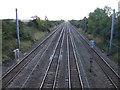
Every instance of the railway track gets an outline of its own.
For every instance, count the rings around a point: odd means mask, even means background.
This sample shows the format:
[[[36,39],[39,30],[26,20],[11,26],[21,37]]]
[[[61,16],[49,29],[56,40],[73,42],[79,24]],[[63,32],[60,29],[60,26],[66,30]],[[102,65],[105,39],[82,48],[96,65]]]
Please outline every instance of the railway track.
[[[78,65],[76,52],[75,51],[73,42],[74,42],[71,36],[71,33],[69,28],[67,39],[68,51],[69,56],[68,54],[68,63],[69,77],[69,88],[79,88],[83,89],[83,82],[81,78],[80,70]]]
[[[60,30],[61,26],[60,26],[49,35],[35,48],[21,60],[19,60],[21,61],[16,64],[3,75],[1,81],[2,79],[2,87],[4,88],[17,76],[28,63],[36,56],[40,49],[41,51],[46,50],[44,49],[48,46],[44,44],[47,44],[48,43],[48,39],[49,41],[50,39],[54,34],[55,36],[55,32],[56,34],[59,28]],[[45,47],[45,48],[42,47],[46,46]]]
[[[118,90],[120,87],[119,83],[120,85],[120,77],[116,72],[107,62],[101,55],[98,51],[97,53],[97,50],[95,48],[91,50],[89,47],[90,47],[89,42],[86,38],[82,35],[72,26],[71,25],[72,31],[72,32],[76,34],[76,36],[77,34],[79,38],[82,42],[84,46],[88,49],[89,53],[91,53],[92,57],[98,64],[107,77],[114,87],[115,88]]]
[[[29,88],[36,88],[40,89],[49,88],[53,89],[53,90],[57,88],[66,88],[70,89],[74,88],[78,88],[83,90],[85,88],[90,88],[88,82],[84,73],[84,69],[81,62],[80,61],[80,55],[76,46],[77,45],[75,40],[77,38],[81,39],[80,40],[83,44],[88,50],[91,55],[96,61],[103,71],[108,78],[116,89],[118,89],[119,85],[118,86],[117,80],[119,80],[119,78],[118,74],[113,71],[112,67],[110,67],[106,61],[102,60],[104,58],[98,55],[100,54],[94,49],[93,49],[91,54],[91,49],[89,48],[89,44],[86,40],[73,26],[68,23],[64,23],[62,24],[48,36],[35,48],[27,55],[17,64],[4,75],[2,79],[3,84],[3,88],[22,88],[20,89]]]
[[[59,63],[57,67],[56,74],[53,87],[55,88],[53,89],[58,88],[68,88],[68,72],[67,65],[68,67],[67,60],[67,31],[65,26],[64,35],[65,33],[63,41],[62,45],[63,44],[60,50],[59,61]]]
[[[31,73],[29,75],[27,78],[21,88],[28,88],[28,87],[31,87],[32,88],[32,87],[39,88],[40,85],[39,84],[41,82],[41,79],[40,80],[36,80],[37,77],[39,76],[37,74],[39,74],[40,76],[42,76],[42,79],[44,75],[43,75],[44,71],[46,71],[46,68],[45,69],[43,65],[45,65],[45,63],[49,62],[47,60],[45,60],[45,58],[47,59],[46,56],[47,53],[45,51],[39,59],[38,63],[34,67]],[[51,43],[52,44],[52,42],[49,44],[49,45],[47,49],[50,48]],[[43,70],[40,70],[41,68],[44,68]],[[34,84],[30,82],[34,82]],[[49,56],[48,56],[48,59],[49,59]],[[39,72],[41,72],[40,74]],[[38,73],[36,74],[36,73]],[[38,81],[36,82],[36,81]],[[58,41],[57,41],[58,42]],[[48,66],[48,65],[47,65]],[[36,75],[35,74],[36,74]],[[35,86],[34,86],[35,85]]]
[[[68,88],[81,88],[82,90],[83,86],[80,74],[79,71],[80,73],[78,66],[74,50],[72,42],[72,40],[70,40],[70,36],[67,34],[64,34],[68,31],[64,31],[63,36],[61,34],[61,42],[60,40],[60,39],[59,37],[59,42],[62,44],[59,46],[60,43],[58,44],[57,43],[58,47],[56,46],[54,53],[53,52],[53,57],[52,57],[47,69],[45,74],[41,85],[40,84],[40,88],[51,88],[56,89],[54,88],[59,88],[59,81],[57,81],[61,78],[59,77],[58,76],[59,72],[61,71],[60,68],[60,62],[62,59],[61,57],[62,53],[62,49],[65,37],[65,35],[67,35],[67,47],[68,51],[67,49],[68,53],[67,51],[68,57],[68,64],[67,62],[68,66],[67,64],[68,68],[68,79],[69,77],[68,81],[69,83]],[[54,56],[57,56],[57,59],[54,59]]]
[[[72,40],[65,23],[65,25],[60,26],[59,30],[54,31],[54,33],[50,36],[49,41],[47,40],[45,44],[44,42],[38,46],[41,46],[36,48],[37,52],[33,50],[34,54],[34,55],[30,56],[32,53],[24,59],[29,59],[26,63],[21,65],[19,66],[20,62],[18,65],[18,67],[16,66],[12,69],[14,70],[6,74],[6,78],[5,75],[3,79],[2,79],[4,83],[3,82],[4,87],[2,88],[22,88],[20,89],[29,88],[41,88],[39,89],[48,88],[52,88],[53,90],[56,88],[83,88],[83,86],[81,78],[80,73],[77,62],[76,54],[74,50]],[[38,55],[35,55],[36,53]],[[66,73],[66,75],[63,74]],[[13,76],[13,77],[10,76],[14,75]],[[23,67],[21,66],[23,65]],[[70,63],[67,63],[68,62]],[[61,83],[62,82],[64,83]]]
[[[40,88],[54,88],[56,82],[54,81],[56,80],[54,80],[57,74],[58,69],[59,65],[59,60],[60,50],[63,44],[60,43],[63,43],[64,34],[63,36],[64,31],[62,29],[62,31],[59,38],[54,50],[52,56],[50,57],[50,61],[46,71],[43,78],[42,82],[40,86]]]

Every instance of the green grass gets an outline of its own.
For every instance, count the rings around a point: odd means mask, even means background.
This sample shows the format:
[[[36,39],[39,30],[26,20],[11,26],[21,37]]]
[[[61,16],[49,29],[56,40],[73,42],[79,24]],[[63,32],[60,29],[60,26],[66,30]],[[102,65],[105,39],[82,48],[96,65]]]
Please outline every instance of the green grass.
[[[31,37],[34,42],[39,40],[45,36],[46,32],[39,31],[39,30],[33,27],[26,27],[23,29],[29,32],[30,32]]]
[[[113,54],[112,55],[112,56],[116,62],[120,62],[120,56],[119,58],[120,54],[119,53],[115,53]]]
[[[34,40],[39,40],[44,36],[45,36],[46,33],[44,32],[37,31],[37,33],[36,31],[32,37]]]
[[[31,46],[31,42],[29,41],[21,41],[20,45],[20,49],[23,51],[24,51],[28,50]]]
[[[0,29],[0,65],[2,61],[2,29]]]
[[[94,40],[96,44],[98,44],[102,43],[102,40],[98,37],[93,37],[93,35],[92,34],[88,34],[86,33],[81,29],[78,30],[85,35],[89,40]]]
[[[97,37],[93,37],[93,35],[91,34],[85,33],[82,29],[78,29],[78,31],[82,33],[90,40],[92,39],[95,40],[96,46],[102,49],[104,49],[105,52],[108,53],[109,45],[105,46],[105,45],[101,38]],[[113,54],[111,54],[112,60],[117,61],[115,62],[120,62],[120,58],[119,55],[120,57],[119,51],[118,53],[116,49],[115,49]]]
[[[23,53],[24,52],[29,49],[30,49],[31,45],[35,42],[39,40],[44,37],[47,32],[43,32],[36,29],[32,27],[24,27],[24,29],[22,30],[29,32],[30,34],[30,36],[31,38],[27,40],[20,40],[20,49]],[[3,61],[6,60],[4,61],[8,60],[12,60],[11,59],[9,56],[6,55],[8,54],[13,51],[13,50],[17,48],[17,42],[15,38],[8,40],[4,40],[3,43],[3,49],[1,50],[3,50],[2,54],[4,55],[2,56],[3,55],[0,56],[4,58]],[[1,31],[0,33],[1,35]]]
[[[2,49],[2,35],[0,35],[0,52]]]

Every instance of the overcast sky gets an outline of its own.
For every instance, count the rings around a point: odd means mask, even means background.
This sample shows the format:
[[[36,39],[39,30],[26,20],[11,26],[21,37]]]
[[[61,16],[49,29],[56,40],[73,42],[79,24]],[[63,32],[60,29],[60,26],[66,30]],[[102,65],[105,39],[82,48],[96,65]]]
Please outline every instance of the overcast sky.
[[[18,18],[21,19],[31,19],[31,16],[37,15],[38,16],[42,19],[44,19],[46,14],[49,20],[61,20],[61,19],[65,20],[78,19],[78,20],[84,18],[82,17],[88,16],[89,13],[94,11],[97,7],[102,8],[104,8],[104,6],[108,6],[114,9],[116,9],[117,12],[118,10],[118,1],[120,1],[120,0],[1,0],[0,3],[0,19],[15,19],[15,8],[18,8]]]

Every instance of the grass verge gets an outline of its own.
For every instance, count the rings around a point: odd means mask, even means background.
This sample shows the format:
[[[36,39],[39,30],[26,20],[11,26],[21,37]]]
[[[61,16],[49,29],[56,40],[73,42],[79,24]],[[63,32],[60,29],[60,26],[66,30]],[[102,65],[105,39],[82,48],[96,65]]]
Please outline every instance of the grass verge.
[[[80,29],[78,29],[78,31],[85,35],[89,40],[94,40],[96,45],[96,46],[105,51],[105,53],[108,53],[109,48],[109,44],[107,44],[105,45],[103,40],[99,37],[95,37],[91,34],[85,33],[84,30]],[[113,48],[113,52],[110,56],[110,57],[113,61],[118,62],[120,61],[120,59],[119,55],[120,55],[118,51],[119,50],[114,47]]]

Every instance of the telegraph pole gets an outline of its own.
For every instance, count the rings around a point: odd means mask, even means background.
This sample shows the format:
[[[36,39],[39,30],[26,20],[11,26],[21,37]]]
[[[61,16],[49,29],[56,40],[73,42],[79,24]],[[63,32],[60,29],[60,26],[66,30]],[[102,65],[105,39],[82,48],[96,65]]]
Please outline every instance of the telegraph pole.
[[[16,30],[17,38],[18,48],[20,51],[20,43],[19,30],[19,24],[18,19],[17,8],[16,9]]]
[[[47,29],[47,25],[46,20],[47,20],[47,16],[45,16],[45,29]]]
[[[109,54],[111,54],[112,48],[112,43],[114,30],[114,25],[115,13],[115,9],[113,9],[112,19],[111,32],[110,41]]]
[[[47,20],[47,16],[45,16],[45,22]]]
[[[47,26],[47,21],[48,19],[46,15],[45,17],[45,26],[47,31],[50,32]]]
[[[85,33],[87,30],[86,26],[86,17],[83,19],[85,19],[84,23],[85,22],[84,24],[85,26]]]

